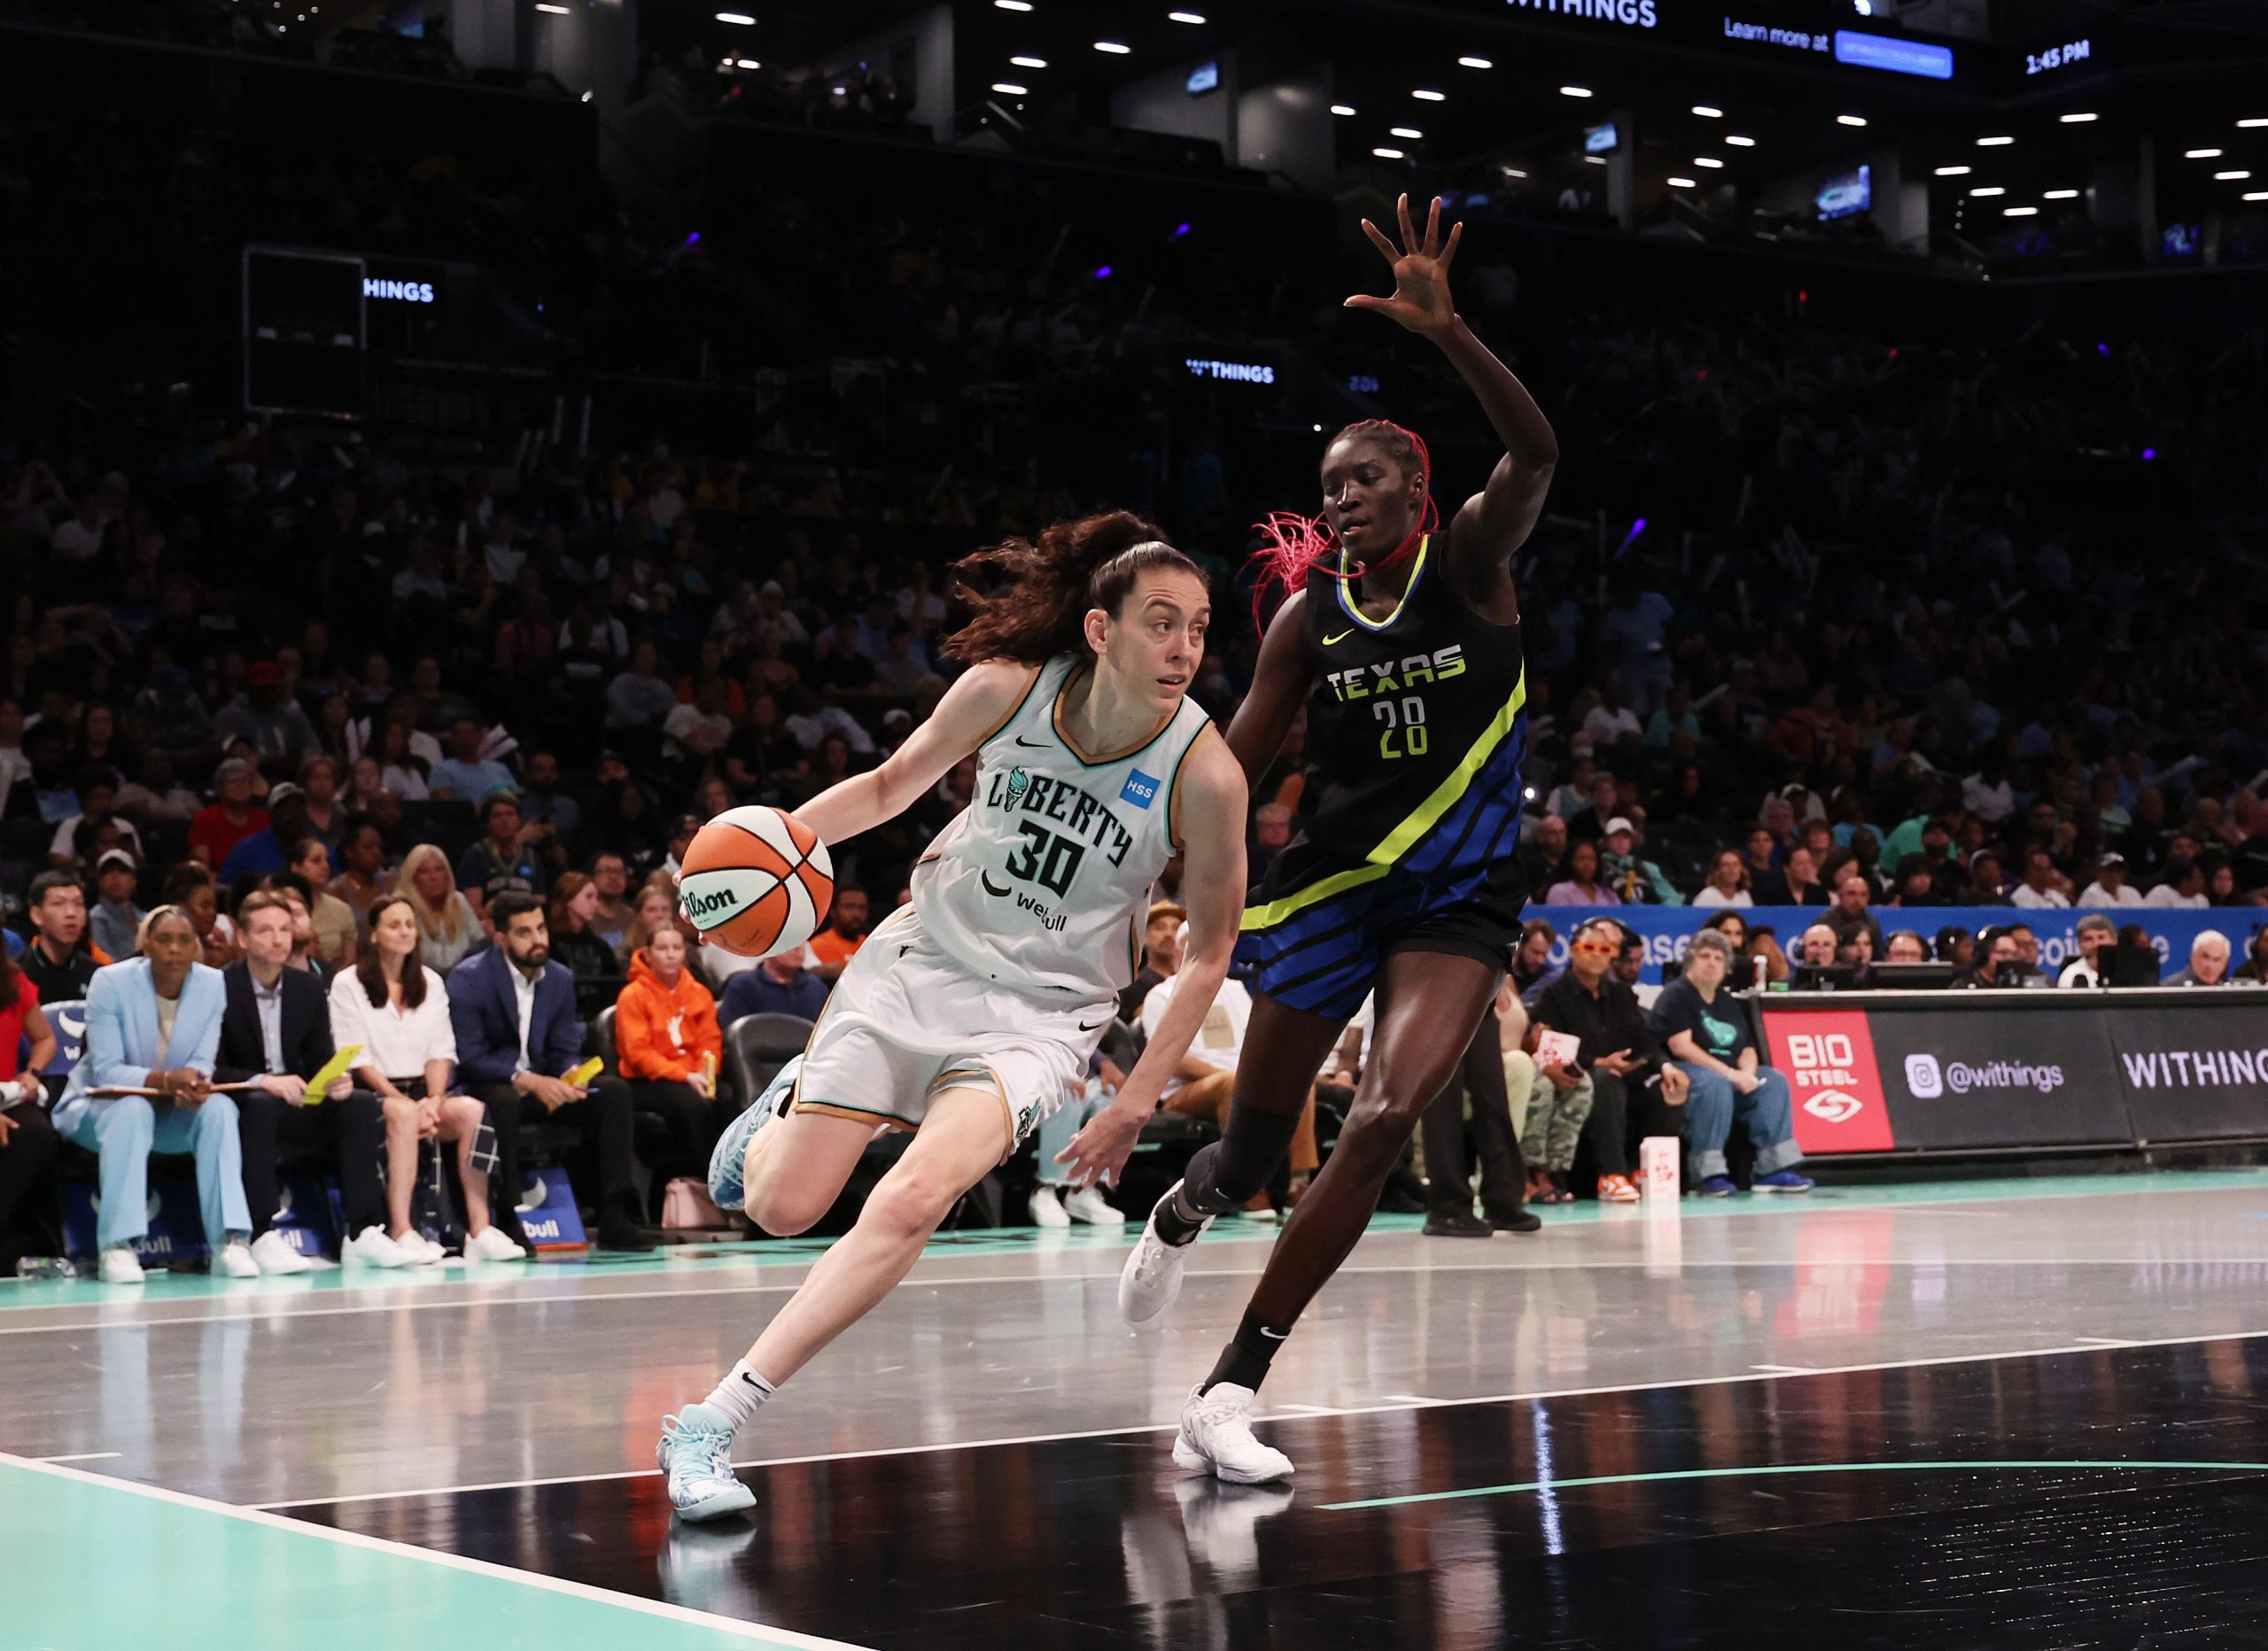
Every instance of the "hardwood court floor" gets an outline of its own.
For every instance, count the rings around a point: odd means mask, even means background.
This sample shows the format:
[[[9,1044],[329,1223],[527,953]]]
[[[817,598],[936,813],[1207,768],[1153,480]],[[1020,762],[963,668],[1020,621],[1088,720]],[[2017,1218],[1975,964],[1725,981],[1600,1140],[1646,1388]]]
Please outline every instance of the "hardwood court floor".
[[[1170,1329],[1137,1338],[1116,1324],[1111,1290],[1128,1234],[964,1234],[932,1247],[908,1285],[771,1405],[740,1440],[757,1515],[699,1531],[672,1527],[650,1453],[659,1416],[705,1389],[802,1275],[818,1245],[735,1246],[648,1261],[229,1283],[168,1278],[136,1297],[89,1284],[0,1286],[0,1646],[170,1647],[834,1644],[875,1647],[1699,1646],[2268,1645],[2268,1176],[2248,1172],[1826,1190],[1809,1199],[1550,1214],[1535,1237],[1428,1241],[1407,1221],[1382,1221],[1293,1339],[1264,1394],[1268,1435],[1301,1465],[1290,1489],[1232,1491],[1179,1476],[1167,1454],[1172,1417],[1239,1312],[1273,1230],[1230,1222],[1204,1242]]]

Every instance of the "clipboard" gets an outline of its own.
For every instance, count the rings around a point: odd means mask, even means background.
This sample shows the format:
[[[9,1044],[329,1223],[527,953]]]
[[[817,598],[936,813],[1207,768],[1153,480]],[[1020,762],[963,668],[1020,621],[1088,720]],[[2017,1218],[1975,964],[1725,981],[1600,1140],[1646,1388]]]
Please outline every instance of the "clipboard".
[[[338,1050],[308,1081],[304,1105],[314,1105],[322,1102],[330,1085],[350,1071],[361,1053],[363,1045],[349,1045]]]
[[[149,1098],[162,1098],[162,1092],[153,1088],[131,1086],[105,1086],[84,1091],[91,1098],[121,1098],[136,1097]],[[254,1082],[245,1081],[210,1085],[207,1093],[223,1094],[245,1091],[255,1087]]]

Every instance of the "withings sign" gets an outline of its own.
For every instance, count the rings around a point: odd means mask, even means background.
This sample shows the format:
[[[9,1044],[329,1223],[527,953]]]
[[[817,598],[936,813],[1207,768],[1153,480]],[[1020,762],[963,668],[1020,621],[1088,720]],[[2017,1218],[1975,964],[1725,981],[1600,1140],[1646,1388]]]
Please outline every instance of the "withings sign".
[[[428,305],[437,302],[437,289],[431,283],[365,276],[362,283],[362,293],[366,299]]]
[[[1651,30],[1658,25],[1656,0],[1506,0],[1506,4],[1515,9]]]
[[[1271,385],[1275,381],[1275,371],[1271,365],[1262,363],[1243,363],[1199,358],[1185,358],[1185,367],[1195,376],[1223,381]]]

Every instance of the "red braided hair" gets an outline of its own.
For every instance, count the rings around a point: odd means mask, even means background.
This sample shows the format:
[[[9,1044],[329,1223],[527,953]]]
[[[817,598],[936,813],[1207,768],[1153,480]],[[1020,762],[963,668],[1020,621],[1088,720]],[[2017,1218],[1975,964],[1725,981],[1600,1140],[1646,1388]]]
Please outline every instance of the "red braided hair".
[[[1426,483],[1417,524],[1391,554],[1373,563],[1356,563],[1345,570],[1328,565],[1340,553],[1340,543],[1322,515],[1309,516],[1294,512],[1271,512],[1254,528],[1262,543],[1254,554],[1261,566],[1254,593],[1254,624],[1263,626],[1270,613],[1294,591],[1304,587],[1309,572],[1319,570],[1332,577],[1348,581],[1367,572],[1393,567],[1413,554],[1427,535],[1438,530],[1440,515],[1431,491],[1431,454],[1418,433],[1382,418],[1350,422],[1332,440],[1366,435],[1378,437],[1406,475],[1414,469]]]

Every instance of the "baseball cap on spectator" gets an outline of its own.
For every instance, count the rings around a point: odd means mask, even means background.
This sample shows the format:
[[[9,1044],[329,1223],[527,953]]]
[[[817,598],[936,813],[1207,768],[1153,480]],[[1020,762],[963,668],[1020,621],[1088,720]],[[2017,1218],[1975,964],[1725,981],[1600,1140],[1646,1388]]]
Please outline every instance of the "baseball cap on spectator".
[[[2104,871],[2126,869],[2127,862],[2123,855],[2114,851],[2106,853],[2100,857],[2099,867]]]
[[[250,686],[280,686],[282,682],[281,670],[275,662],[263,660],[252,663],[247,670],[245,680]]]
[[[1152,903],[1146,916],[1146,926],[1163,918],[1170,918],[1179,921],[1185,921],[1187,914],[1184,906],[1171,901],[1161,900]]]
[[[899,707],[886,711],[882,719],[882,725],[886,730],[896,728],[908,730],[913,726],[913,716],[909,709]]]
[[[113,848],[104,852],[97,860],[95,869],[97,875],[115,865],[130,872],[139,872],[134,856],[123,849]]]
[[[291,781],[282,781],[271,787],[267,795],[266,802],[271,808],[287,798],[303,794],[302,788]]]
[[[1604,835],[1610,838],[1618,833],[1631,833],[1635,829],[1629,818],[1618,816],[1609,819],[1604,828]]]

